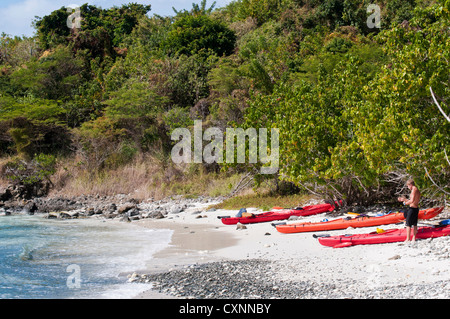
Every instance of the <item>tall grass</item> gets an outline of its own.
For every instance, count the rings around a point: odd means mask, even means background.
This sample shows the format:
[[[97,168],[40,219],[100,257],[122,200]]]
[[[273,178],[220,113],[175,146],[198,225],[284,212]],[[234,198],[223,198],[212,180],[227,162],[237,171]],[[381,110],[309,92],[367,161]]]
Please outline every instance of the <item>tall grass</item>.
[[[0,159],[0,190],[5,188],[9,185],[10,181],[7,179],[3,173],[3,169],[4,165],[10,161],[12,159],[9,157],[3,157],[1,158]]]
[[[233,174],[206,172],[202,165],[195,164],[187,165],[178,165],[157,156],[144,155],[135,157],[130,163],[115,168],[105,169],[98,171],[88,172],[76,157],[60,160],[56,173],[51,177],[55,186],[49,195],[72,197],[82,195],[89,195],[112,196],[118,194],[124,194],[132,196],[137,199],[145,199],[149,198],[158,199],[174,195],[183,195],[187,197],[209,196],[213,197],[227,195],[241,178],[240,174]]]
[[[124,194],[140,200],[151,198],[156,200],[175,195],[181,195],[191,198],[202,196],[216,197],[229,195],[244,175],[238,173],[214,172],[209,172],[200,164],[187,164],[179,165],[174,163],[166,157],[156,154],[150,155],[137,155],[127,164],[95,171],[89,171],[86,164],[82,162],[82,158],[75,155],[70,157],[58,159],[56,172],[50,177],[54,185],[48,196],[76,197],[82,195],[89,195],[112,196],[119,194]],[[301,194],[282,196],[273,193],[272,186],[268,185],[261,185],[256,191],[251,184],[247,189],[215,206],[217,208],[238,209],[244,207],[256,207],[267,210],[275,206],[284,207],[302,206],[306,201],[311,200],[310,196]],[[9,182],[4,176],[0,176],[0,188],[8,186]],[[0,168],[11,159],[6,157],[0,159]]]

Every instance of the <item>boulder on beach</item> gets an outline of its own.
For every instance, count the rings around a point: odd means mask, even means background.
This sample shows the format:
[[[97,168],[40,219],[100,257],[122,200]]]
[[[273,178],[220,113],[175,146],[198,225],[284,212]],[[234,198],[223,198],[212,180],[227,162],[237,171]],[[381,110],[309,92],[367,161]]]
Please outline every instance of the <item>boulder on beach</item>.
[[[48,219],[56,219],[60,218],[60,213],[58,212],[49,212],[46,217]]]
[[[22,212],[26,213],[30,215],[32,215],[36,212],[38,211],[38,207],[34,201],[32,200],[26,201],[22,208]]]
[[[80,216],[80,212],[78,211],[60,211],[58,212],[49,212],[46,217],[48,219],[74,219],[79,217]]]
[[[126,214],[124,215],[123,216],[120,220],[122,222],[131,222],[131,220]]]
[[[60,212],[60,218],[64,218],[69,219],[78,218],[79,216],[79,211],[64,211]]]
[[[181,207],[176,206],[172,208],[171,208],[169,212],[172,214],[178,214],[182,212],[183,210],[183,208]]]
[[[149,213],[148,216],[150,218],[158,219],[162,219],[166,217],[163,215],[164,214],[158,211],[155,212]]]
[[[125,204],[120,206],[117,211],[118,211],[119,214],[123,214],[131,210],[136,208],[137,207],[136,204],[132,203],[125,203]]]
[[[5,188],[7,189],[0,190],[0,201],[4,201],[2,202],[9,200],[13,197],[13,195],[10,188]]]
[[[6,210],[0,210],[0,216],[10,216],[11,214],[12,213]]]
[[[138,208],[134,207],[136,208],[133,208],[129,210],[128,210],[126,214],[130,217],[138,216],[139,215],[139,211]]]

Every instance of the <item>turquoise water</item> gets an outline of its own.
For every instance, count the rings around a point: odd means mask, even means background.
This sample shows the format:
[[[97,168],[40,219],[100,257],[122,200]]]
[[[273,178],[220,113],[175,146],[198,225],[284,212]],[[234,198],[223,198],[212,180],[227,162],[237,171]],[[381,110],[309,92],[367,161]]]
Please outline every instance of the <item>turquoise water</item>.
[[[47,220],[42,216],[0,216],[0,299],[26,299],[97,298],[128,298],[148,289],[148,285],[127,283],[127,273],[143,269],[154,253],[164,248],[171,242],[172,230],[153,230],[114,221],[87,220]]]

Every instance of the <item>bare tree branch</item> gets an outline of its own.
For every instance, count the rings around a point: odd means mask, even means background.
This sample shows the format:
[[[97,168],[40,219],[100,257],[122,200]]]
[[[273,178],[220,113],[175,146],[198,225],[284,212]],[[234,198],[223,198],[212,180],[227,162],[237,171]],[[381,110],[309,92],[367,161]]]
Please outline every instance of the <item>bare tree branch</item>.
[[[240,180],[236,185],[233,190],[229,193],[227,197],[230,197],[242,190],[246,188],[254,179],[255,169],[251,170],[253,171],[250,171],[240,179]]]
[[[368,197],[370,196],[370,193],[369,192],[358,177],[357,176],[353,177],[358,181],[360,185],[363,189]]]
[[[430,85],[430,91],[433,99],[435,103],[439,110],[447,121],[450,122],[450,118],[444,111],[439,104],[437,100],[431,87]],[[443,187],[448,187],[448,185],[442,187],[436,184],[437,183],[433,180],[426,167],[424,168],[426,173],[426,174],[435,187],[436,186],[438,190],[447,195],[450,195],[450,193],[444,190]],[[445,158],[448,164],[450,165],[450,161],[447,155],[445,148],[444,149]]]
[[[450,122],[450,117],[447,115],[446,114],[441,107],[437,101],[433,91],[430,85],[430,91],[432,95],[434,102],[437,106],[440,111],[447,120],[448,121]]]
[[[448,157],[445,148],[444,151],[445,157],[449,165],[450,165],[450,161]]]
[[[448,195],[450,195],[450,193],[447,192],[434,182],[434,180],[433,180],[428,172],[427,168],[425,167],[424,167],[426,174],[430,180],[439,190]]]

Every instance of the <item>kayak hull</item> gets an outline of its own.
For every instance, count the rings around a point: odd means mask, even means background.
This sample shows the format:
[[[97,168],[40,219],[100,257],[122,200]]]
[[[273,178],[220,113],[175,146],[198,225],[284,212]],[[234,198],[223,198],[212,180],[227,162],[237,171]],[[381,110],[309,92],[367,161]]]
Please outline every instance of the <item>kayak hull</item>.
[[[439,223],[441,225],[450,225],[450,219],[446,219],[448,220],[444,220]]]
[[[238,223],[245,224],[257,223],[274,221],[287,219],[292,216],[308,216],[331,211],[335,210],[333,206],[329,204],[317,204],[319,205],[306,206],[299,210],[293,209],[267,212],[259,214],[249,217],[229,217],[221,219],[223,224],[228,225],[234,225]]]
[[[392,213],[387,215],[375,217],[367,217],[369,216],[350,218],[349,219],[343,218],[330,221],[314,223],[295,223],[275,226],[277,230],[282,233],[295,233],[319,231],[323,231],[345,229],[349,227],[357,228],[364,227],[369,227],[399,223],[405,220],[403,213]],[[419,219],[430,219],[440,214],[445,207],[438,207],[419,211]]]
[[[375,232],[366,234],[362,234],[338,236],[322,237],[318,238],[320,244],[330,247],[337,248],[347,247],[357,245],[390,243],[406,241],[406,229],[392,229],[380,234]],[[450,235],[450,226],[441,226],[437,227],[419,227],[417,234],[416,239],[420,239],[435,238]]]

